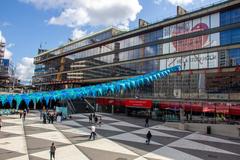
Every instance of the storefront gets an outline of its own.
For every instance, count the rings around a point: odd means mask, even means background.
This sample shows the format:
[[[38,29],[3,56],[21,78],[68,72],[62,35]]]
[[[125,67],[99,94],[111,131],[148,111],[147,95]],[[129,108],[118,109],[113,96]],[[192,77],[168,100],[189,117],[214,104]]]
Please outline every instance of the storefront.
[[[151,116],[152,102],[151,100],[144,100],[126,99],[121,99],[123,100],[116,99],[98,98],[96,101],[96,103],[99,109],[98,110],[102,112],[113,113],[127,113],[127,115],[132,116]]]
[[[122,113],[126,114],[130,116],[135,116],[142,117],[149,116],[154,119],[162,121],[172,121],[176,122],[181,121],[186,121],[206,123],[229,123],[233,122],[240,120],[240,104],[223,103],[203,102],[182,102],[174,101],[176,102],[168,101],[155,101],[149,100],[127,99],[117,99],[97,98],[96,102],[99,109],[98,111],[110,113]]]
[[[151,100],[150,100],[124,100],[124,102],[126,109],[127,115],[134,116],[143,117],[150,116],[151,118],[152,102]]]
[[[157,119],[163,121],[179,121],[180,119],[180,114],[181,106],[179,102],[160,102],[158,105],[158,110],[156,107],[154,110],[156,114],[155,119]]]

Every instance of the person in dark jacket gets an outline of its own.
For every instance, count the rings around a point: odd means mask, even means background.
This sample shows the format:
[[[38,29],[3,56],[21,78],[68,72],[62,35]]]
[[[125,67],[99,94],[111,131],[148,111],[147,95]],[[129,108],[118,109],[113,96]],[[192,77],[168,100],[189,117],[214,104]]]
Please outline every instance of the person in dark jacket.
[[[149,130],[146,136],[146,144],[148,144],[149,146],[150,142],[150,141],[152,137],[152,135],[150,131]]]
[[[27,109],[24,109],[23,114],[23,120],[25,121],[27,111],[25,110]]]
[[[46,124],[47,117],[46,113],[43,113],[43,123]]]
[[[92,123],[92,114],[90,114],[89,117],[89,123]]]
[[[94,119],[96,125],[98,122],[98,117],[96,115]]]
[[[145,122],[145,127],[149,127],[149,117],[146,117]]]
[[[53,124],[54,119],[54,115],[52,113],[50,116],[51,124]]]

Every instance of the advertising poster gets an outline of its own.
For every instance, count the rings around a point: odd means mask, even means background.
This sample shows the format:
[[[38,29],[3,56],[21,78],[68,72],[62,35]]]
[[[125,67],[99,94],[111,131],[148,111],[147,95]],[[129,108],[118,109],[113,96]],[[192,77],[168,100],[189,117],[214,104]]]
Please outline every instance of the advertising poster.
[[[201,31],[206,30],[210,28],[214,28],[219,26],[219,13],[215,13],[217,14],[214,14],[203,17],[188,21],[169,26],[164,28],[163,30],[164,38],[167,38],[177,36],[184,34],[188,34]],[[219,33],[213,33],[215,34],[208,35],[204,35],[191,38],[174,41],[169,43],[163,44],[164,52],[164,54],[172,53],[177,52],[181,52],[185,51],[192,50],[209,47],[219,45],[220,40],[219,35]]]

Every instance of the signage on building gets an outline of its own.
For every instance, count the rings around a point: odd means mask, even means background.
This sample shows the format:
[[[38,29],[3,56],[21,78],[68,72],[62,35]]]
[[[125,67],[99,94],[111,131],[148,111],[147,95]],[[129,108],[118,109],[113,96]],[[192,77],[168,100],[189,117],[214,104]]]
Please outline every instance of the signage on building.
[[[125,107],[129,107],[144,108],[149,108],[149,110],[152,106],[152,101],[150,100],[126,100],[124,101]]]
[[[111,99],[102,98],[98,98],[96,102],[97,104],[102,105],[110,105],[123,106],[127,107],[140,108],[145,108],[149,109],[152,108],[152,101],[150,100],[139,100],[129,99],[125,100]]]
[[[211,53],[207,53],[196,55],[187,56],[183,57],[177,57],[173,58],[165,59],[160,60],[160,69],[165,69],[176,65],[180,65],[182,68],[182,70],[198,69],[209,68],[217,68],[218,66],[218,52],[215,52]]]

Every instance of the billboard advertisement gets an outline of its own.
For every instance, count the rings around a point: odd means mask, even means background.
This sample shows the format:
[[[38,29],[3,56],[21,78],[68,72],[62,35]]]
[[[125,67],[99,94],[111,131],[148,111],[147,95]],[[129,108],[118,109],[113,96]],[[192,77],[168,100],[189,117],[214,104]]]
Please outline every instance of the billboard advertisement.
[[[164,27],[163,31],[163,35],[165,39],[166,38],[177,36],[184,34],[189,34],[195,32],[206,30],[210,28],[218,27],[219,25],[219,13],[215,13],[217,14],[214,14],[203,17],[188,21],[180,23],[166,27]],[[215,46],[219,45],[220,38],[219,33],[213,33],[215,34],[208,35],[204,35],[175,41],[168,43],[163,44],[164,54],[177,52],[181,52],[185,51],[198,49],[208,47]]]

